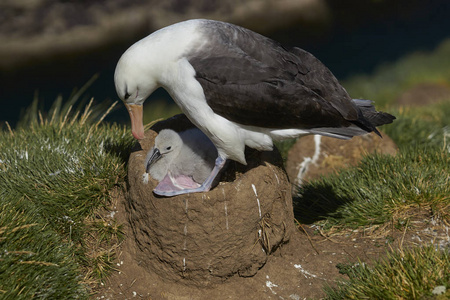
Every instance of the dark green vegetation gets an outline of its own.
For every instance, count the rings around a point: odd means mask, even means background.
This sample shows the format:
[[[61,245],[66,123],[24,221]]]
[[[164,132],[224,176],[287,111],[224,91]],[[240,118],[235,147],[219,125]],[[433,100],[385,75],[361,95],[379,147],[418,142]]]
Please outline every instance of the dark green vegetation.
[[[9,299],[30,299],[34,297],[50,299],[87,298],[88,294],[86,283],[106,275],[113,258],[112,251],[108,251],[108,245],[116,242],[120,236],[120,227],[111,220],[104,221],[95,213],[109,202],[109,192],[115,185],[124,181],[125,173],[124,162],[128,156],[132,141],[125,127],[101,123],[101,116],[107,111],[107,107],[92,107],[90,102],[84,110],[77,110],[71,113],[71,105],[76,101],[76,95],[63,107],[60,100],[56,101],[48,116],[44,117],[32,106],[25,118],[27,125],[23,122],[16,131],[2,130],[0,134],[0,298]],[[88,243],[89,235],[96,235],[95,244]]]
[[[339,266],[341,273],[347,274],[350,278],[348,282],[338,284],[338,287],[334,289],[327,287],[326,290],[328,295],[327,299],[448,299],[450,292],[437,296],[426,298],[424,296],[429,294],[437,286],[448,286],[450,279],[450,272],[448,272],[450,265],[450,255],[448,251],[438,251],[432,246],[426,246],[422,248],[416,248],[388,253],[386,257],[378,261],[372,266],[359,262],[354,265]]]

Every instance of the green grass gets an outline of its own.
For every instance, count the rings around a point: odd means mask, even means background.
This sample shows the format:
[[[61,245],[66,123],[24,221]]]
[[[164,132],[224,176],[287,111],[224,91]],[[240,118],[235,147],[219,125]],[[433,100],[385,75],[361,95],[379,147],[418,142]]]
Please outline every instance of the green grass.
[[[61,100],[57,100],[47,116],[43,116],[37,109],[37,104],[33,105],[16,130],[0,130],[0,196],[1,200],[0,227],[0,297],[6,299],[29,299],[35,297],[56,299],[69,298],[86,298],[89,292],[85,283],[102,277],[112,262],[112,256],[105,257],[100,253],[87,255],[92,245],[86,244],[88,234],[96,234],[103,223],[101,219],[95,220],[96,212],[107,205],[109,200],[109,191],[117,184],[123,182],[126,174],[124,165],[129,153],[133,140],[125,127],[101,122],[107,108],[103,105],[93,107],[90,102],[84,110],[71,110],[72,105],[78,99],[74,98],[63,106]],[[114,228],[103,241],[114,239],[120,230],[112,224],[103,226]],[[88,278],[89,274],[96,278]]]
[[[335,174],[313,181],[299,189],[298,195],[294,199],[294,208],[296,217],[300,222],[309,223],[320,221],[325,227],[354,228],[388,222],[399,212],[409,208],[429,208],[440,218],[450,221],[450,117],[450,101],[444,101],[427,107],[413,108],[398,110],[393,112],[397,117],[394,123],[383,127],[383,131],[395,141],[399,148],[397,156],[373,155],[366,156],[357,167],[347,169]]]
[[[387,299],[447,299],[450,295],[450,271],[450,249],[436,250],[435,246],[424,246],[426,247],[393,252],[388,253],[385,258],[377,261],[372,265],[360,261],[353,265],[340,266],[341,273],[349,275],[349,280],[339,283],[337,287],[333,288],[328,286],[325,288],[327,295],[326,299]],[[447,291],[444,295],[438,296],[432,294],[433,289],[438,286],[447,286]]]
[[[294,210],[296,217],[300,222],[307,223],[318,222],[326,228],[354,228],[373,225],[388,222],[397,214],[411,207],[421,208],[431,208],[435,215],[450,221],[449,209],[450,205],[450,155],[439,147],[429,148],[412,148],[404,151],[395,156],[374,155],[365,157],[358,167],[345,170],[338,173],[309,183],[300,188],[298,196],[294,200]]]
[[[382,127],[383,131],[394,140],[401,150],[405,148],[430,147],[441,147],[441,150],[450,150],[450,97],[448,100],[435,104],[424,107],[417,107],[394,109],[389,110],[398,117],[394,123]]]

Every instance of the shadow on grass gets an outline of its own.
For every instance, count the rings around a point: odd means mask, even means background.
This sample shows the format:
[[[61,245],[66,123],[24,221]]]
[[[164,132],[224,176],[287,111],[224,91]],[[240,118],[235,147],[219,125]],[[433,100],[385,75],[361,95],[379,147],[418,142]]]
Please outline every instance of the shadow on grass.
[[[315,182],[310,184],[306,184],[302,187],[298,187],[297,191],[293,197],[294,215],[297,221],[298,221],[302,224],[310,224],[331,217],[338,219],[340,216],[339,208],[353,201],[352,197],[342,197],[341,195],[337,195],[334,188],[325,182]]]
[[[104,150],[108,153],[120,158],[123,161],[125,168],[127,167],[129,158],[131,153],[136,151],[140,151],[140,144],[137,142],[131,145],[129,141],[121,140],[119,141],[109,141],[104,144]]]

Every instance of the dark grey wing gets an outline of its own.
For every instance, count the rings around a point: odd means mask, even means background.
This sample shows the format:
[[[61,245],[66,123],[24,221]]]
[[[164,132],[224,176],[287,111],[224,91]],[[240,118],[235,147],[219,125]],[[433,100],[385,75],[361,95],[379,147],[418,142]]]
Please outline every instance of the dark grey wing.
[[[318,60],[313,56],[305,51],[295,48],[290,52],[274,41],[246,29],[225,23],[215,22],[205,29],[210,40],[203,48],[188,56],[189,61],[196,71],[196,77],[202,86],[208,103],[216,113],[240,124],[276,128],[305,128],[338,126],[350,126],[349,121],[358,119],[357,110],[348,95],[328,69]]]

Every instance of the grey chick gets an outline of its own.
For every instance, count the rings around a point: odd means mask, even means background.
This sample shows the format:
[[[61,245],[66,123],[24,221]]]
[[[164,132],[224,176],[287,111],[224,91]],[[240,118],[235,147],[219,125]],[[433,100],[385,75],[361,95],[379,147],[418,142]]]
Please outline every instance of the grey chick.
[[[200,186],[210,174],[215,164],[215,160],[218,154],[215,146],[203,132],[196,128],[192,128],[178,133],[170,129],[161,130],[155,140],[155,145],[148,153],[146,159],[146,171],[153,178],[160,182],[154,192],[171,189],[180,190],[188,188],[195,188]]]

